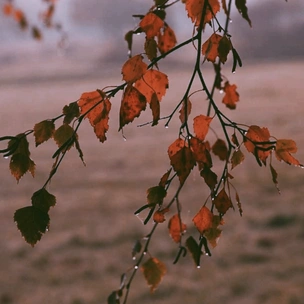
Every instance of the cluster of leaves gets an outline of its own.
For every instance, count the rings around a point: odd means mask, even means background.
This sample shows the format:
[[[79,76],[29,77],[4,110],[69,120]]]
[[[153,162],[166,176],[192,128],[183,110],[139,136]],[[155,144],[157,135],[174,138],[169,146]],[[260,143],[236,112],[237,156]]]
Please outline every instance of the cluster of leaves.
[[[2,10],[5,15],[14,19],[22,30],[26,30],[29,29],[33,38],[37,40],[41,40],[43,36],[40,26],[30,24],[26,15],[24,11],[16,6],[13,0],[6,0],[6,3],[2,6]],[[66,39],[66,35],[62,30],[61,24],[53,21],[56,5],[57,0],[41,0],[46,4],[46,8],[41,12],[39,14],[39,18],[42,24],[46,28],[52,28],[58,31],[61,35],[61,43],[63,43],[63,40]]]
[[[141,269],[152,292],[156,289],[166,272],[166,265],[149,251],[149,246],[156,228],[164,223],[168,215],[168,233],[178,247],[175,263],[189,253],[199,268],[202,255],[212,255],[209,246],[215,248],[220,237],[225,215],[229,209],[238,209],[241,216],[243,211],[239,195],[232,182],[233,178],[231,171],[245,160],[244,150],[252,154],[260,166],[269,166],[274,184],[278,188],[277,173],[272,164],[273,154],[277,160],[299,167],[303,167],[293,155],[297,150],[296,143],[290,139],[278,139],[271,135],[268,128],[254,125],[246,126],[230,120],[218,107],[214,99],[214,92],[218,90],[224,92],[222,102],[228,110],[235,110],[239,97],[236,85],[229,82],[222,72],[222,66],[231,56],[232,60],[232,73],[243,63],[232,43],[228,28],[233,1],[205,0],[182,0],[186,11],[194,26],[194,35],[178,45],[174,31],[166,22],[167,8],[180,1],[154,0],[154,4],[146,14],[136,16],[140,19],[138,26],[126,34],[130,57],[122,66],[123,83],[111,89],[105,88],[91,92],[83,93],[78,100],[65,106],[58,117],[36,123],[32,130],[13,136],[0,137],[0,141],[8,141],[8,147],[0,151],[6,157],[10,157],[10,171],[17,181],[28,171],[34,176],[35,164],[31,158],[27,136],[33,134],[37,146],[52,138],[59,147],[53,156],[54,162],[45,184],[32,195],[32,205],[17,210],[14,219],[25,240],[33,246],[41,239],[42,234],[48,230],[50,219],[47,211],[56,204],[56,197],[49,193],[46,188],[69,150],[75,146],[83,163],[83,156],[78,140],[77,131],[86,118],[93,128],[95,134],[101,143],[107,141],[108,122],[111,115],[111,102],[118,92],[122,91],[118,130],[122,130],[143,112],[149,103],[152,119],[145,124],[154,126],[164,120],[167,127],[174,115],[179,115],[180,125],[177,136],[168,147],[168,171],[161,176],[159,183],[147,189],[147,203],[139,208],[134,214],[139,214],[144,210],[149,210],[143,224],[154,221],[150,234],[135,243],[132,253],[135,263],[129,272],[123,273],[119,288],[111,293],[107,303],[119,303],[124,296],[123,303],[127,302],[129,291],[137,270]],[[161,117],[160,105],[169,87],[169,77],[159,69],[159,62],[174,51],[192,43],[196,49],[195,67],[184,94],[169,116]],[[179,195],[195,166],[198,170],[207,190],[206,200],[191,220],[198,231],[196,236],[190,235],[185,240],[187,225],[183,222]],[[205,113],[200,113],[192,118],[192,95],[203,92],[207,98]],[[139,33],[144,33],[143,53],[132,55],[132,36]],[[215,74],[212,87],[208,89],[201,70],[210,63],[214,68]],[[236,0],[234,5],[251,27],[245,0]],[[177,181],[178,186],[172,198],[167,199],[168,189],[174,185],[173,181]],[[221,8],[226,16],[225,26],[221,26],[217,15]],[[222,136],[210,131],[215,121],[219,122]],[[193,91],[193,82],[197,77],[201,85],[202,91]],[[222,164],[220,174],[212,168],[215,161]],[[207,26],[212,29],[212,34],[204,40]]]

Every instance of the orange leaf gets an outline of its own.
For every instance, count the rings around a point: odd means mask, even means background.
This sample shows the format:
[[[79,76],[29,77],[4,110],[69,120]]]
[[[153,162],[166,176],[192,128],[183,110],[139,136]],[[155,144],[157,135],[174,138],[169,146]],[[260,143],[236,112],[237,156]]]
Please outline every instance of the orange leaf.
[[[201,21],[204,5],[205,0],[184,0],[186,6],[185,7],[188,13],[188,17],[191,18],[192,22],[196,25],[194,26],[199,26]],[[218,0],[208,0],[209,7],[207,4],[206,11],[203,26],[210,21],[213,17],[220,9],[220,4]],[[210,10],[210,6],[211,8],[213,10]]]
[[[172,170],[172,168],[170,168],[162,177],[159,183],[159,186],[163,187],[164,189],[166,185],[169,177]]]
[[[133,121],[135,117],[139,117],[139,116],[141,112],[142,111],[146,109],[146,99],[144,95],[139,92],[136,88],[131,85],[128,85],[125,90],[123,96],[121,103],[120,112],[120,125],[119,130],[120,130],[127,124]]]
[[[154,292],[157,287],[166,273],[166,268],[165,264],[161,262],[161,261],[154,257],[152,257],[144,263],[141,268],[142,271],[147,282],[150,287],[150,292]]]
[[[178,139],[168,147],[168,154],[170,159],[170,163],[177,174],[179,178],[181,184],[183,184],[187,178],[194,166],[196,162],[193,154],[191,150],[187,145],[186,147],[185,141],[181,139]]]
[[[212,120],[212,117],[201,115],[197,116],[196,116],[193,121],[195,122],[193,123],[194,133],[197,135],[195,136],[203,142],[209,130],[209,126]]]
[[[222,36],[215,33],[213,33],[207,41],[203,44],[202,49],[202,53],[208,61],[210,61],[214,63],[219,54],[218,50],[219,44],[222,38]]]
[[[177,243],[179,243],[181,239],[182,234],[186,231],[187,226],[183,223],[182,222],[178,214],[174,214],[170,219],[168,225],[169,233],[172,239]]]
[[[183,101],[181,110],[178,112],[180,113],[179,117],[180,121],[184,124],[188,119],[189,114],[190,115],[192,107],[192,104],[189,98],[185,101],[185,100]]]
[[[157,223],[163,223],[165,220],[165,213],[169,212],[169,208],[165,208],[165,209],[155,211],[154,215],[153,216],[153,221]]]
[[[99,91],[95,91],[91,92],[82,94],[78,104],[81,109],[81,113],[82,115],[89,111],[85,117],[89,119],[90,123],[93,127],[95,133],[97,137],[103,143],[106,139],[106,133],[109,128],[108,122],[109,118],[109,113],[111,109],[111,104],[108,98],[107,99],[103,92]],[[93,106],[94,108],[90,110]]]
[[[156,36],[157,36],[164,24],[164,21],[159,17],[155,14],[151,12],[148,13],[148,14],[144,16],[144,18],[140,21],[139,25],[144,32],[145,32],[148,39],[152,38]]]
[[[246,134],[246,136],[244,140],[244,144],[247,150],[252,153],[258,158],[265,164],[266,164],[266,160],[270,153],[270,151],[265,151],[258,149],[259,147],[263,149],[267,149],[272,145],[266,144],[262,142],[269,142],[270,138],[270,134],[268,129],[266,128],[260,128],[259,126],[253,125],[251,126],[250,126]],[[261,142],[264,144],[258,144],[261,143]]]
[[[229,208],[233,207],[231,200],[226,193],[224,187],[218,194],[215,198],[213,202],[216,208],[221,215],[225,214]]]
[[[143,61],[143,56],[139,54],[134,56],[125,62],[122,68],[122,70],[123,80],[124,80],[129,83],[132,83],[139,79],[146,73],[147,69],[147,65]]]
[[[166,24],[163,33],[159,32],[158,37],[158,47],[161,53],[163,54],[169,51],[175,46],[177,42],[175,34],[173,30],[167,25]]]
[[[231,85],[230,85],[228,81],[226,81],[224,86],[224,90],[225,94],[222,101],[229,109],[235,109],[236,107],[236,102],[240,101],[239,100],[239,95],[237,91],[236,90],[237,86],[235,84]]]
[[[7,16],[12,14],[13,10],[13,7],[11,3],[7,3],[3,5],[2,10],[5,16],[6,14]]]
[[[190,140],[190,147],[193,153],[195,159],[199,166],[199,168],[200,170],[205,167],[209,167],[208,168],[212,167],[212,161],[209,150],[208,149],[205,143],[194,137],[193,136]]]
[[[212,223],[213,213],[205,206],[203,206],[195,216],[192,220],[193,221],[195,226],[202,235],[205,231],[206,230],[212,227]]]
[[[150,103],[152,99],[154,92],[157,96],[159,102],[162,98],[165,94],[168,87],[168,79],[167,75],[157,70],[148,70],[142,78],[136,81],[135,86],[146,98],[147,102]]]
[[[228,154],[228,149],[225,141],[221,139],[217,139],[213,146],[212,147],[212,152],[220,158],[220,160],[224,161],[227,160]]]
[[[297,159],[296,159],[290,154],[292,153],[296,153],[297,151],[297,147],[295,141],[287,139],[278,139],[276,143],[275,154],[278,160],[280,161],[284,160],[283,161],[290,165],[301,166],[302,166]]]

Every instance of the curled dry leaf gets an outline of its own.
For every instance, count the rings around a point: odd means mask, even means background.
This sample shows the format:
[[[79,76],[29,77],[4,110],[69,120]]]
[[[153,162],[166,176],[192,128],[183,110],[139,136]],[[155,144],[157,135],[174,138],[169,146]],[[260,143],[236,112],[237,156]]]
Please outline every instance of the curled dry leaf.
[[[290,165],[301,166],[302,166],[299,161],[292,156],[291,153],[296,153],[297,151],[297,147],[295,141],[288,139],[280,139],[276,141],[275,153],[276,157],[279,161],[283,161]]]

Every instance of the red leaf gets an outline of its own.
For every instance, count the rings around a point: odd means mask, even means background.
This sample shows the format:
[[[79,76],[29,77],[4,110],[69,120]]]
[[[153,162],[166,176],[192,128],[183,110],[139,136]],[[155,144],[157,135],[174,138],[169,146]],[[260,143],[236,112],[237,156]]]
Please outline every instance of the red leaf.
[[[218,194],[215,198],[213,202],[216,208],[220,214],[224,215],[227,211],[228,209],[233,207],[232,203],[230,199],[225,191],[224,187]]]
[[[239,100],[239,95],[237,91],[236,90],[237,86],[235,84],[231,85],[230,85],[228,81],[226,81],[224,86],[224,90],[225,94],[222,101],[225,104],[227,108],[231,109],[235,109],[236,107],[236,102],[240,101]]]
[[[139,25],[144,32],[145,32],[148,39],[152,38],[158,35],[160,31],[164,24],[164,21],[159,17],[155,14],[151,12],[148,13],[148,14],[144,16],[144,18],[140,21]]]
[[[162,54],[167,52],[173,48],[176,44],[177,42],[176,37],[174,32],[166,23],[164,28],[163,33],[159,32],[158,37],[158,47],[159,49]]]
[[[193,121],[195,122],[193,123],[194,133],[197,135],[195,136],[203,142],[209,130],[209,126],[212,120],[212,117],[201,115],[197,116],[196,116]]]
[[[182,222],[178,214],[174,214],[170,219],[168,225],[169,233],[172,239],[177,243],[179,243],[181,239],[181,237],[186,230],[187,228],[187,226],[183,223]]]
[[[120,130],[127,124],[133,121],[135,117],[139,117],[141,112],[146,109],[146,100],[145,96],[140,93],[136,88],[131,85],[128,85],[125,90],[123,96],[121,103],[120,112],[120,125],[119,130]]]
[[[139,54],[134,56],[125,62],[122,68],[122,70],[123,80],[124,80],[129,83],[132,83],[139,79],[146,73],[147,69],[147,64],[143,62],[143,56]]]
[[[201,234],[202,234],[208,229],[212,227],[212,225],[213,213],[205,206],[203,206],[195,216],[192,220],[194,223],[194,224],[200,233]]]

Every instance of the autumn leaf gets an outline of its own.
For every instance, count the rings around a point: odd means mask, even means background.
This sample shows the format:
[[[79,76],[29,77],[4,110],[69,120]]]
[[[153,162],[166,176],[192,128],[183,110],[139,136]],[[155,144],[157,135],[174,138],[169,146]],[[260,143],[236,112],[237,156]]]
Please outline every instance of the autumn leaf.
[[[222,6],[223,9],[227,17],[228,16],[229,18],[228,14],[229,15],[227,7],[226,0],[221,0]]]
[[[189,98],[186,99],[188,100],[183,100],[182,107],[180,111],[178,112],[180,113],[179,118],[183,125],[186,121],[187,121],[189,116],[191,112],[192,106],[192,104]]]
[[[222,230],[218,228],[213,227],[209,229],[203,234],[214,249],[217,245],[217,244],[222,232]]]
[[[28,171],[30,172],[33,177],[34,177],[35,171],[35,164],[31,158],[30,157],[29,144],[26,137],[24,133],[22,133],[17,135],[14,139],[10,140],[8,144],[8,149],[12,149],[12,154],[9,165],[10,170],[12,175],[16,178],[17,182],[19,182],[19,181],[24,174]]]
[[[187,178],[194,166],[196,162],[193,153],[190,148],[186,146],[185,141],[179,138],[169,146],[168,150],[168,154],[170,159],[170,163],[177,174],[179,178],[181,184],[183,184]]]
[[[149,39],[147,38],[146,38],[144,46],[145,52],[149,60],[151,61],[155,58],[157,57],[157,44],[154,38],[154,37]]]
[[[193,125],[194,132],[199,140],[204,141],[205,138],[209,130],[209,126],[212,120],[212,117],[207,116],[203,115],[198,115],[200,116],[196,116],[193,121],[194,122]]]
[[[42,34],[39,28],[35,26],[34,25],[31,29],[32,33],[32,37],[37,40],[41,40],[42,38]]]
[[[190,140],[190,147],[193,153],[195,159],[199,166],[199,168],[200,170],[206,167],[211,168],[212,166],[212,161],[211,156],[206,143],[199,140],[198,138],[192,137]]]
[[[214,198],[213,203],[220,214],[223,215],[227,212],[228,209],[233,207],[231,200],[226,193],[224,188],[217,194],[218,195]]]
[[[77,102],[73,102],[68,105],[65,105],[62,111],[65,116],[64,117],[64,123],[69,124],[73,121],[74,118],[78,118],[80,114],[79,106]],[[94,94],[96,94],[95,91]]]
[[[201,21],[202,15],[204,9],[205,1],[203,0],[184,0],[186,6],[185,7],[188,13],[188,17],[191,18],[192,22],[196,25],[194,26],[199,26]],[[206,3],[206,8],[204,21],[203,22],[203,26],[207,23],[211,21],[216,14],[220,9],[220,4],[218,0],[208,0],[208,6]],[[211,11],[210,9],[211,6]]]
[[[260,128],[259,126],[253,125],[249,127],[249,128],[244,139],[244,144],[246,148],[249,152],[254,154],[256,158],[260,159],[265,165],[267,157],[270,155],[270,150],[264,150],[269,148],[272,146],[270,144],[266,144],[265,142],[269,142],[270,138],[270,134],[268,129],[266,128]],[[262,150],[258,148],[262,148],[263,150]]]
[[[123,80],[124,80],[129,83],[132,83],[139,79],[146,73],[147,69],[147,64],[143,62],[143,56],[139,54],[132,57],[125,62],[122,68],[122,70]]]
[[[170,174],[172,170],[172,168],[170,168],[162,177],[160,180],[159,185],[160,186],[164,188],[165,188],[166,185],[168,181]]]
[[[205,167],[204,169],[200,171],[200,175],[203,177],[206,184],[210,189],[213,192],[218,182],[217,180],[217,176],[209,167]]]
[[[131,30],[126,33],[124,38],[128,45],[129,54],[131,54],[133,41],[133,36],[134,32],[135,31]]]
[[[49,211],[50,207],[54,207],[56,203],[56,199],[54,195],[50,194],[45,188],[41,188],[33,194],[31,199],[32,201],[32,205],[37,208],[46,213]]]
[[[277,180],[278,176],[277,171],[275,170],[271,164],[269,165],[272,177],[272,180],[276,187],[279,193],[280,193],[280,190],[278,186],[278,178]]]
[[[165,24],[165,26],[163,32],[160,31],[158,34],[158,44],[157,44],[161,54],[163,54],[169,51],[175,46],[177,42],[175,34],[171,27]]]
[[[71,126],[67,124],[63,124],[54,132],[53,137],[55,141],[59,148],[60,148],[64,147],[64,151],[66,151],[70,149],[73,146],[74,142],[74,130]]]
[[[54,133],[55,129],[55,125],[53,121],[51,120],[44,120],[39,123],[35,124],[34,129],[34,134],[36,147],[42,143],[46,141],[52,137]]]
[[[182,223],[180,216],[177,213],[170,218],[168,225],[169,233],[174,242],[179,243],[181,239],[181,237],[186,230],[187,228],[186,224]]]
[[[222,36],[215,33],[213,33],[210,37],[202,46],[202,53],[208,61],[210,61],[214,63],[219,54],[218,50],[219,44],[222,38]]]
[[[227,59],[229,53],[232,48],[232,46],[230,40],[225,36],[224,35],[220,41],[219,40],[218,51],[218,56],[221,62],[224,63],[228,60]]]
[[[220,160],[224,161],[227,160],[228,154],[228,149],[225,141],[221,139],[217,139],[213,146],[212,147],[212,152],[220,158]]]
[[[196,267],[198,267],[200,263],[200,258],[202,254],[201,248],[200,247],[192,236],[191,236],[187,238],[186,242],[186,246],[188,250],[191,254]]]
[[[157,36],[160,30],[164,25],[164,21],[162,19],[152,12],[150,12],[144,16],[144,18],[140,21],[139,25],[144,32],[146,33],[146,37],[149,39],[154,37]]]
[[[127,124],[131,122],[137,117],[139,117],[141,112],[146,109],[146,99],[144,95],[139,92],[136,88],[131,85],[128,85],[124,91],[121,103],[120,112],[120,123],[119,130],[120,130]]]
[[[166,273],[166,268],[165,264],[161,262],[161,261],[154,257],[152,257],[146,261],[142,266],[141,269],[147,282],[150,287],[150,289],[151,293],[155,291],[162,279]]]
[[[12,155],[9,166],[10,168],[11,173],[16,179],[18,183],[19,181],[24,174],[28,171],[30,172],[33,177],[34,177],[35,171],[35,164],[32,159],[31,160],[29,156],[21,153],[17,153]]]
[[[150,69],[152,70],[148,70],[142,78],[136,81],[135,86],[146,98],[147,102],[150,103],[152,99],[153,94],[157,94],[158,101],[161,101],[163,96],[164,96],[168,87],[168,79],[167,75],[157,70],[156,70]]]
[[[85,118],[88,118],[90,122],[94,129],[94,132],[98,139],[103,143],[106,139],[106,132],[108,131],[109,127],[108,123],[109,119],[109,113],[111,109],[111,103],[102,91],[94,91],[92,92],[87,92],[82,94],[80,100],[79,98],[78,104],[81,109],[81,113],[82,115],[86,114]]]
[[[165,209],[157,210],[155,211],[153,215],[153,221],[157,223],[163,223],[165,220],[165,213],[169,212],[169,208],[163,208]]]
[[[280,139],[276,141],[275,153],[276,157],[279,161],[283,161],[290,165],[301,166],[302,166],[299,161],[292,156],[291,153],[296,153],[297,151],[297,147],[295,141],[288,139]]]
[[[21,29],[26,29],[28,27],[28,23],[24,14],[22,10],[18,9],[15,9],[13,12],[13,16],[16,21],[18,22]]]
[[[42,235],[48,230],[49,226],[50,219],[48,214],[40,209],[33,206],[28,206],[17,210],[14,215],[14,220],[16,223],[19,230],[24,238],[26,242],[33,246],[41,239]]]
[[[193,221],[195,226],[202,235],[205,231],[206,230],[212,227],[212,223],[213,213],[205,206],[204,205],[194,217],[192,220]]]
[[[251,21],[248,15],[248,9],[246,5],[246,0],[235,0],[235,3],[237,8],[239,12],[245,20],[249,23],[250,27],[252,27]]]
[[[236,107],[236,102],[240,101],[239,100],[239,95],[237,91],[236,92],[237,87],[235,84],[231,85],[228,81],[226,81],[223,89],[225,94],[222,101],[226,106],[227,108],[231,109],[235,109]]]
[[[2,6],[2,10],[4,14],[5,15],[7,15],[8,16],[12,14],[14,9],[12,4],[10,3],[6,3]]]
[[[230,160],[231,164],[231,170],[244,161],[245,157],[241,150],[239,149],[236,150],[235,149]]]
[[[160,118],[160,104],[158,100],[157,95],[154,93],[153,93],[150,104],[150,108],[152,111],[153,120],[152,125],[153,126],[157,125]]]
[[[158,185],[150,188],[147,191],[147,200],[149,205],[154,206],[158,204],[158,205],[162,205],[163,201],[163,200],[166,196],[167,193],[164,187]]]

